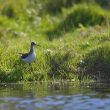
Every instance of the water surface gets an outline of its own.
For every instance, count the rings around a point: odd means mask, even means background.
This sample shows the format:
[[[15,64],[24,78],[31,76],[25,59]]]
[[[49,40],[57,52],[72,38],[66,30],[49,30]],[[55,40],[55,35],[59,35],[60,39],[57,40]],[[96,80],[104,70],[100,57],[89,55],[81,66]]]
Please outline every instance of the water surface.
[[[41,82],[37,83],[19,84],[0,84],[0,110],[110,110],[110,88],[109,84],[102,84],[86,85],[82,85],[74,86],[74,83],[49,83],[51,82],[45,83],[40,83]]]

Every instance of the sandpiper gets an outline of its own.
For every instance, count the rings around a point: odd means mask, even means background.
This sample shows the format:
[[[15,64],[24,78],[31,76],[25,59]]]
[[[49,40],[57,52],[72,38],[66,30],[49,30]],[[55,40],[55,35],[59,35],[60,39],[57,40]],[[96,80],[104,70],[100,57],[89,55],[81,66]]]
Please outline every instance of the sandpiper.
[[[34,46],[37,45],[35,42],[31,42],[30,51],[27,53],[23,53],[25,54],[20,53],[21,55],[21,60],[25,62],[30,64],[35,60],[36,56],[36,54],[34,50]]]

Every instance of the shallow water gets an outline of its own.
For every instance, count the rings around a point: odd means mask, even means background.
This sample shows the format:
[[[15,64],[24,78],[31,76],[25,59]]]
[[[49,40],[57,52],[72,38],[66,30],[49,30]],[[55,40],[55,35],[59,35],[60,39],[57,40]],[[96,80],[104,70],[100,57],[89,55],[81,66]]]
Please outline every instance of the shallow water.
[[[110,110],[110,86],[106,84],[82,85],[74,86],[74,84],[73,83],[69,83],[63,84],[65,83],[51,83],[47,82],[49,83],[37,83],[19,84],[0,84],[0,110]]]

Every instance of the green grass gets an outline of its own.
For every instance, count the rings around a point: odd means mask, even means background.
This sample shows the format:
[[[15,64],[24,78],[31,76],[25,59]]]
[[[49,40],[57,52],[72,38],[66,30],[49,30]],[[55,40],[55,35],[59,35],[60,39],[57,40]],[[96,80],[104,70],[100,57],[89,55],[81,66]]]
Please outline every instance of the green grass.
[[[110,16],[109,11],[103,9],[99,6],[95,4],[81,4],[71,5],[70,9],[61,2],[60,13],[52,16],[48,10],[44,10],[43,14],[39,15],[40,9],[36,9],[35,5],[36,6],[42,4],[36,0],[36,4],[30,4],[25,0],[21,0],[17,1],[13,0],[6,3],[0,2],[1,9],[0,18],[0,76],[0,82],[7,82],[30,81],[40,81],[59,80],[82,81],[109,80],[110,62],[109,64],[110,58],[109,56],[110,52],[110,42],[109,33],[110,35],[109,18]],[[29,65],[21,61],[18,53],[22,52],[26,52],[29,50],[30,42],[31,40],[35,41],[41,45],[40,47],[36,47],[36,53],[37,53],[35,62],[32,65],[32,70],[30,70]],[[47,6],[48,1],[44,1],[46,2],[45,6]],[[16,3],[21,5],[16,5]]]
[[[88,5],[86,4],[80,4],[76,5],[71,8],[66,10],[67,9],[64,9],[62,17],[63,16],[65,17],[60,19],[62,19],[60,23],[52,29],[47,32],[47,34],[49,38],[49,40],[53,40],[55,38],[62,37],[63,35],[63,34],[73,31],[81,25],[84,26],[93,26],[97,24],[101,25],[102,24],[107,22],[107,19],[110,19],[110,13],[108,11],[104,10],[99,6],[95,4],[91,4],[93,5],[89,4]]]

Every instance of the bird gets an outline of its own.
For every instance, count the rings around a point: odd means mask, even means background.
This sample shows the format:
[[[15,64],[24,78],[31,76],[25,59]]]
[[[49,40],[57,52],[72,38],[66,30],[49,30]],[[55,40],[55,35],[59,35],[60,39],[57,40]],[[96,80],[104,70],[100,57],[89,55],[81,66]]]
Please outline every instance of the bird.
[[[36,54],[34,48],[36,46],[40,46],[34,42],[31,42],[30,51],[27,53],[19,53],[22,55],[20,56],[22,61],[26,63],[29,63],[30,64],[35,61],[36,57]]]

